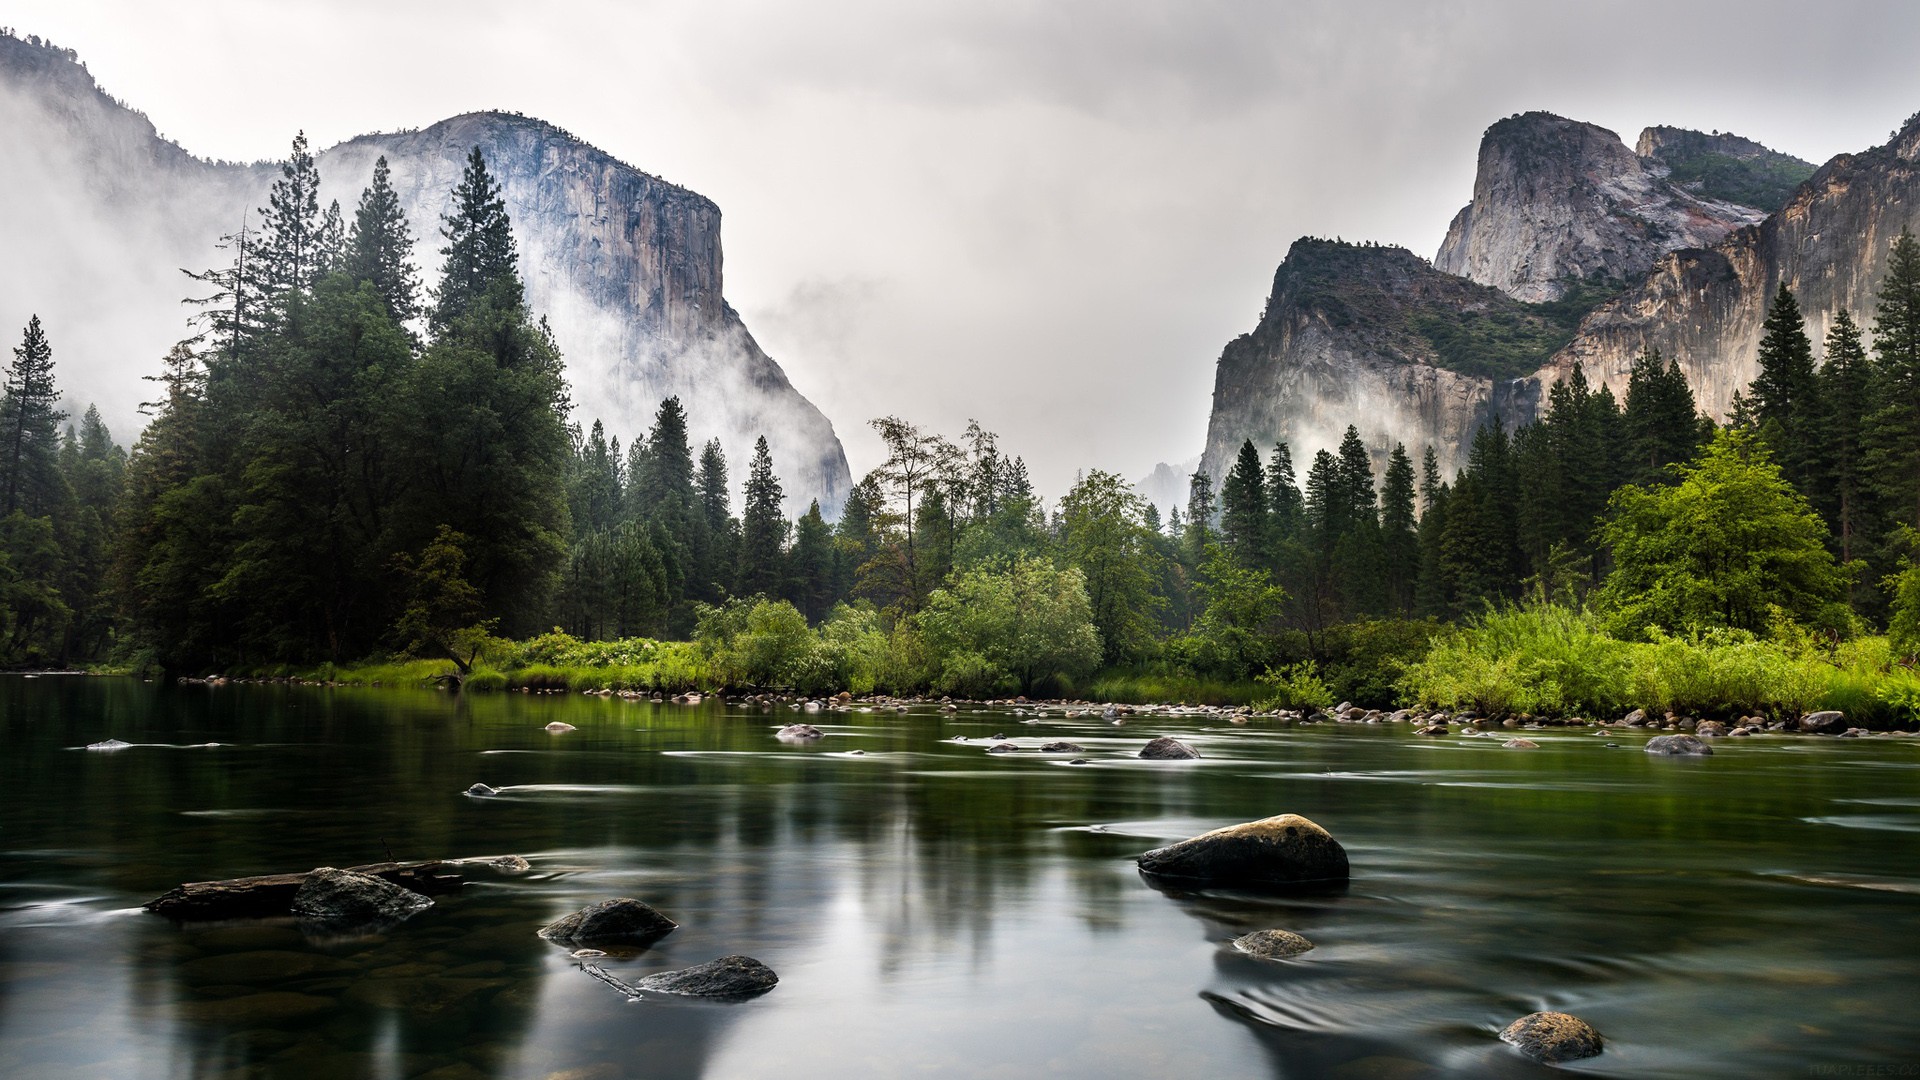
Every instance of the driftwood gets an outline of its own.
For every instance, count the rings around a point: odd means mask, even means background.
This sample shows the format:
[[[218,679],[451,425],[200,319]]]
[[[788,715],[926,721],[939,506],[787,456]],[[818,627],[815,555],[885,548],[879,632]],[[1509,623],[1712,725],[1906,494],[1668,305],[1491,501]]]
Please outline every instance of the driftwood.
[[[290,915],[293,899],[309,874],[305,873],[266,875],[216,881],[185,883],[143,905],[147,911],[179,920],[197,920]],[[346,868],[358,873],[378,877],[418,893],[434,895],[457,891],[465,882],[459,875],[439,873],[450,864],[438,860],[412,863],[387,862]]]

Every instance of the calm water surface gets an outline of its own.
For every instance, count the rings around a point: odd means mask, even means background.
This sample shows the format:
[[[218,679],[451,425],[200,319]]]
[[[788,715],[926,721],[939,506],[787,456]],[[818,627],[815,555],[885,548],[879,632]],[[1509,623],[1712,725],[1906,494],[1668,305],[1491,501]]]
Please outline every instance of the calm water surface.
[[[830,733],[819,746],[783,746],[771,734],[794,713],[595,699],[262,687],[163,688],[128,680],[1,677],[0,695],[0,1074],[9,1077],[967,1077],[1517,1077],[1551,1075],[1496,1041],[1501,1026],[1536,1008],[1577,1012],[1608,1036],[1608,1051],[1572,1071],[1635,1077],[1881,1075],[1867,1066],[1920,1067],[1913,1003],[1920,958],[1920,740],[1722,739],[1707,760],[1655,759],[1635,737],[1542,731],[1537,752],[1504,751],[1496,739],[1416,740],[1406,727],[1231,725],[1203,718],[1131,721],[925,711],[807,716]],[[466,890],[377,938],[316,940],[285,919],[176,926],[137,907],[177,882],[377,861],[519,853],[534,867],[520,876],[474,870]],[[1132,854],[1209,828],[1282,812],[1307,814],[1344,842],[1354,867],[1348,891],[1320,898],[1158,890],[1138,877]],[[602,962],[624,981],[737,952],[760,958],[782,976],[773,992],[742,1004],[622,997],[533,931],[586,903],[623,894],[648,900],[682,925],[653,948]],[[1275,926],[1305,934],[1319,947],[1290,963],[1257,962],[1223,948],[1235,935]],[[1086,746],[1086,766],[1033,755],[988,756],[976,740],[1002,732],[1027,745],[1064,738]],[[1149,764],[1129,756],[1156,733],[1192,742],[1204,761]],[[76,749],[110,737],[137,744],[110,754]],[[477,780],[505,789],[491,800],[461,794]]]

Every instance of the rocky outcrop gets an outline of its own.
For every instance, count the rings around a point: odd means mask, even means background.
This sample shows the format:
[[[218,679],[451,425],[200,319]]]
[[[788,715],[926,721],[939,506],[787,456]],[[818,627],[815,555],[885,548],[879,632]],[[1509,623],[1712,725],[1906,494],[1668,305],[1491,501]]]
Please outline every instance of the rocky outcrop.
[[[1277,439],[1286,441],[1302,478],[1315,451],[1337,447],[1348,425],[1355,425],[1382,467],[1393,442],[1404,442],[1417,460],[1424,446],[1434,445],[1446,474],[1463,465],[1472,433],[1491,416],[1530,417],[1538,389],[1512,380],[1534,371],[1572,337],[1575,319],[1518,302],[1495,289],[1443,273],[1406,249],[1304,238],[1295,242],[1275,274],[1273,289],[1257,328],[1227,344],[1217,364],[1213,403],[1200,469],[1218,480],[1248,438],[1265,453]]]
[[[439,221],[471,147],[479,146],[499,182],[512,219],[530,306],[549,319],[567,362],[578,421],[602,420],[623,441],[643,432],[662,397],[680,395],[695,445],[718,436],[732,461],[745,464],[757,436],[765,434],[795,513],[814,497],[835,514],[850,485],[849,468],[831,425],[760,348],[722,294],[721,210],[707,198],[630,166],[549,123],[509,113],[479,112],[454,117],[423,129],[359,137],[317,154],[325,200],[337,200],[349,217],[379,155],[387,157],[417,245],[414,259],[429,282],[439,266]],[[179,301],[193,288],[171,268],[211,266],[228,260],[213,244],[263,202],[278,167],[206,161],[161,138],[147,119],[106,95],[69,51],[0,35],[0,135],[9,147],[0,164],[0,224],[16,257],[0,263],[0,294],[43,315],[59,349],[64,386],[97,386],[98,403],[125,440],[148,375],[171,344],[187,334]]]
[[[676,923],[642,901],[629,898],[616,898],[593,905],[548,924],[537,933],[540,937],[561,944],[584,945],[598,943],[646,944],[665,936],[678,928]]]
[[[1631,280],[1648,272],[1658,257],[1675,249],[1711,246],[1734,229],[1762,221],[1765,211],[1709,197],[1671,181],[1669,165],[1631,151],[1616,134],[1599,126],[1532,111],[1502,120],[1488,129],[1481,144],[1472,202],[1455,216],[1433,264],[1437,269],[1497,288],[1518,299],[1534,302],[1556,300],[1579,283],[1591,279]]]
[[[1299,815],[1286,814],[1214,830],[1138,856],[1138,868],[1154,877],[1207,884],[1296,885],[1347,881],[1350,866],[1344,849],[1323,827]]]

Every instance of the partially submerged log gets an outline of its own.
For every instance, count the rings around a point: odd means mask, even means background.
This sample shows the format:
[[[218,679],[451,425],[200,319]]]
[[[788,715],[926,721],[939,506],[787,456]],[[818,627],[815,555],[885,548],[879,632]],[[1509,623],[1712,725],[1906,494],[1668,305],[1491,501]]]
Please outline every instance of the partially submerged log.
[[[215,881],[185,883],[142,905],[147,911],[178,920],[198,920],[289,915],[294,897],[310,872],[290,874],[265,875]],[[430,896],[456,891],[465,884],[460,875],[441,873],[450,864],[437,860],[409,863],[387,862],[346,868],[358,873],[378,877],[415,892]]]

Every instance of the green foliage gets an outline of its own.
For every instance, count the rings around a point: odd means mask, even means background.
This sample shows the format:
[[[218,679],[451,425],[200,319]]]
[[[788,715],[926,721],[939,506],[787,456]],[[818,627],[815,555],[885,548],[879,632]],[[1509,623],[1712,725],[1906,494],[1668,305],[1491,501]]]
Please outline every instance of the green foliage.
[[[1304,661],[1277,668],[1270,668],[1257,677],[1257,681],[1272,688],[1271,695],[1261,700],[1257,706],[1260,710],[1293,709],[1309,711],[1328,708],[1335,703],[1333,692],[1320,677],[1316,665],[1311,661]]]
[[[1004,563],[987,565],[957,574],[952,581],[929,596],[922,611],[913,620],[927,648],[934,690],[977,697],[1016,689],[1027,694],[1050,679],[1072,679],[1092,671],[1100,661],[1101,645],[1087,593],[1085,574],[1077,569],[1060,570],[1040,558],[1020,557]]]
[[[1785,482],[1764,448],[1748,432],[1722,430],[1698,462],[1675,471],[1679,484],[1652,489],[1624,486],[1612,498],[1613,518],[1601,529],[1616,565],[1595,597],[1596,607],[1608,615],[1617,632],[1630,637],[1655,627],[1691,633],[1722,627],[1761,633],[1783,612],[1793,620],[1842,631],[1851,623],[1843,602],[1851,571],[1836,564],[1825,546],[1826,528],[1801,497]]]

